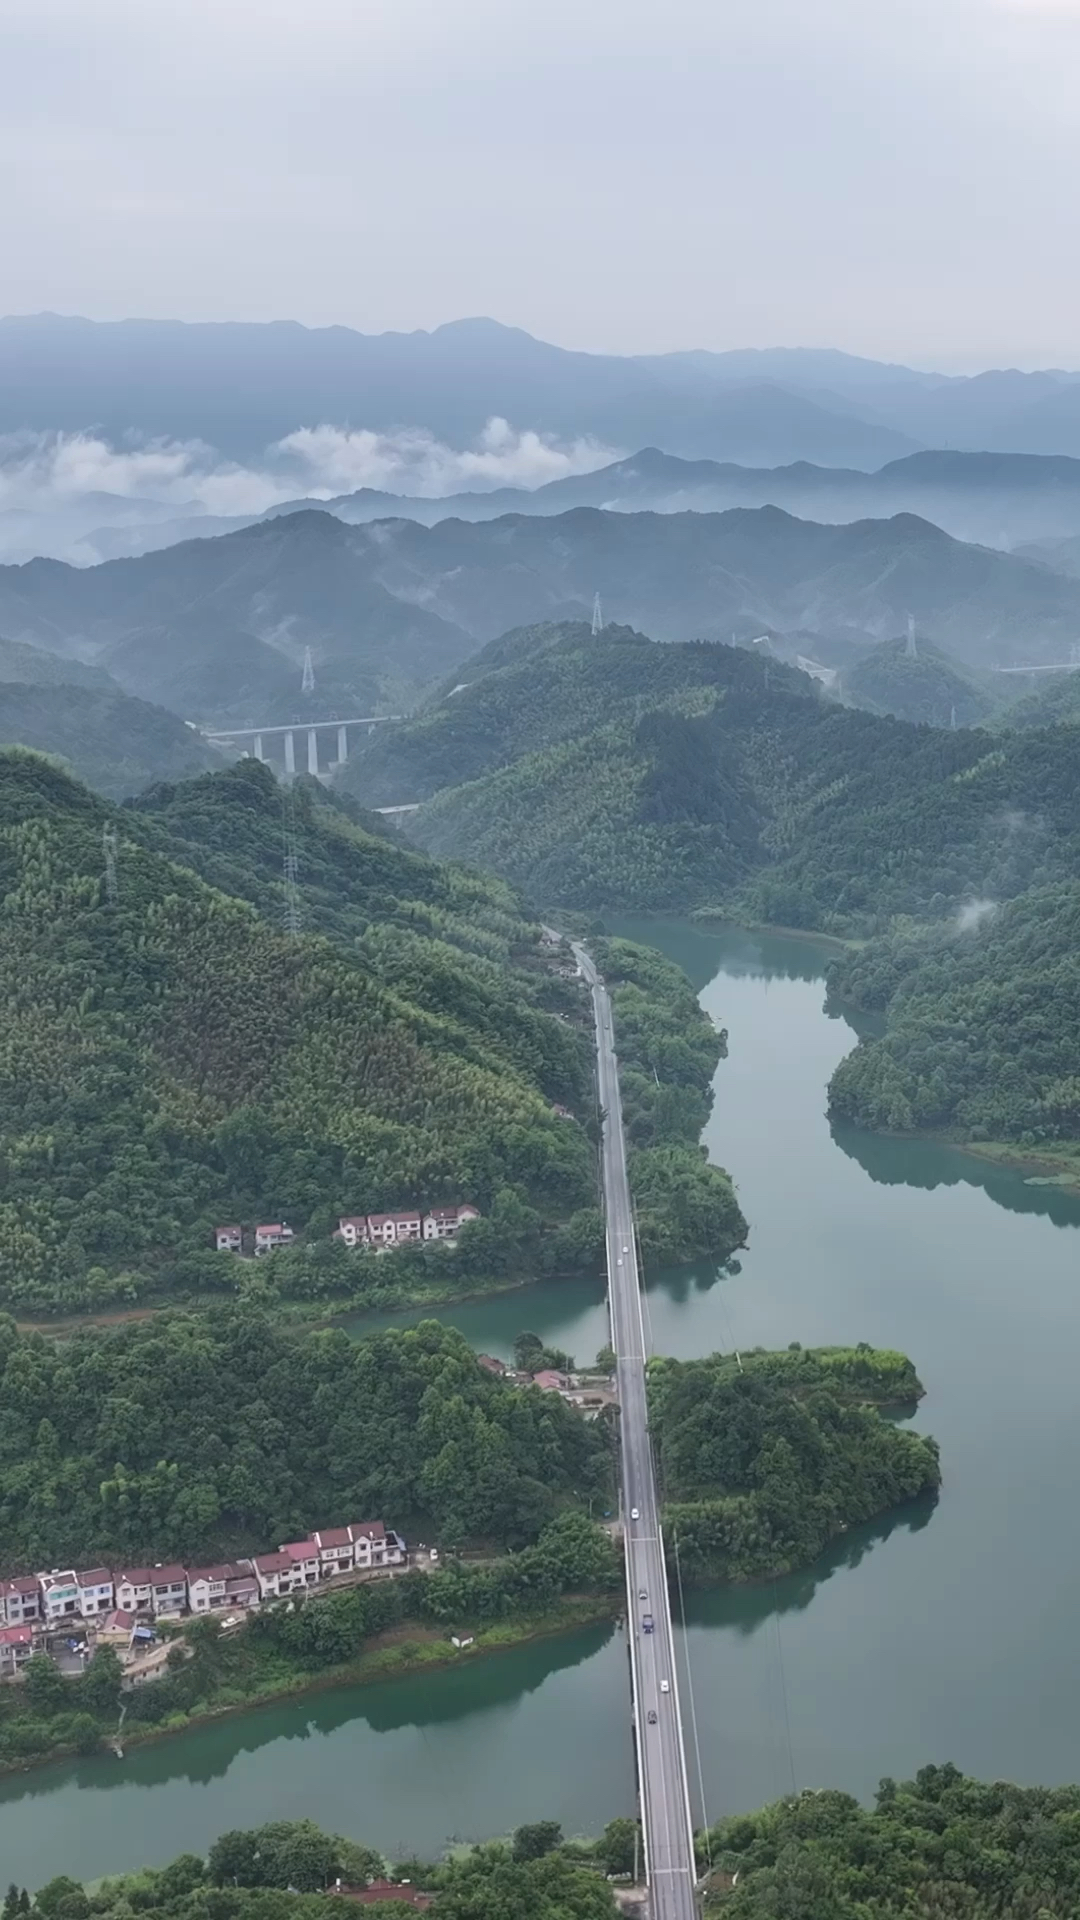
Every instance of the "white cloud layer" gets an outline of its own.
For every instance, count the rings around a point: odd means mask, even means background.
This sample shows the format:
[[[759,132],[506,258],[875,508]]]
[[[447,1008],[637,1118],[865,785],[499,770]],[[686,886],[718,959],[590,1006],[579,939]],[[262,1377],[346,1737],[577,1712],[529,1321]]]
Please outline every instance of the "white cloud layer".
[[[534,487],[563,476],[590,471],[619,456],[588,437],[566,442],[492,418],[473,447],[456,450],[421,428],[385,433],[323,425],[301,428],[269,448],[258,465],[248,466],[225,460],[202,441],[128,440],[118,446],[93,433],[20,433],[0,437],[0,512],[13,509],[39,516],[58,514],[93,520],[95,494],[117,496],[131,503],[134,518],[140,501],[227,516],[253,514],[297,495],[326,499],[364,487],[427,497],[505,486]],[[113,502],[100,502],[103,518],[115,513]]]

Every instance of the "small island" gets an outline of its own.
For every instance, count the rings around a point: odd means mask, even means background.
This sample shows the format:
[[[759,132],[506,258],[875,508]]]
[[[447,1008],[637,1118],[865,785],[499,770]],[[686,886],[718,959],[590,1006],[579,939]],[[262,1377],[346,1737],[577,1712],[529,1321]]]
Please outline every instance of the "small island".
[[[796,1345],[783,1352],[755,1351],[684,1362],[656,1358],[649,1365],[650,1421],[659,1464],[669,1542],[677,1541],[681,1571],[686,1576],[736,1582],[788,1573],[813,1562],[833,1537],[940,1486],[939,1452],[934,1440],[894,1425],[880,1410],[913,1407],[924,1391],[910,1360],[901,1353],[865,1346],[805,1350]]]

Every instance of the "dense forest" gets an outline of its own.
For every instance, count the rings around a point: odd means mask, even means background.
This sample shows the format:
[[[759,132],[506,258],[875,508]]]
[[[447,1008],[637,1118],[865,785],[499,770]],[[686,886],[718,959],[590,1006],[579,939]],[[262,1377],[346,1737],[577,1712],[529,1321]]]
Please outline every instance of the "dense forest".
[[[641,639],[583,641],[572,635],[484,676],[443,703],[427,724],[451,709],[456,732],[481,721],[495,697],[559,715],[559,738],[536,750],[527,739],[505,763],[440,792],[416,814],[410,832],[433,853],[476,859],[524,888],[534,900],[586,907],[713,908],[777,924],[859,936],[886,929],[898,914],[940,919],[975,895],[1001,899],[1071,875],[1080,849],[1080,733],[1061,727],[998,734],[917,726],[828,702],[805,676],[746,649],[702,645],[652,647]]]
[[[664,1265],[709,1256],[726,1257],[745,1242],[748,1231],[729,1174],[709,1161],[700,1139],[712,1105],[712,1078],[726,1051],[727,1034],[714,1028],[683,972],[658,952],[624,941],[605,938],[592,940],[592,950],[610,991],[618,1050],[620,1084],[639,1237],[645,1260]]]
[[[282,798],[265,769],[247,764],[117,816],[37,755],[0,755],[0,977],[8,1014],[0,1063],[0,1300],[21,1307],[75,1307],[134,1297],[147,1286],[235,1288],[247,1264],[207,1250],[217,1220],[281,1219],[325,1237],[341,1213],[464,1200],[533,1224],[567,1219],[593,1202],[592,1147],[582,1126],[553,1112],[554,1102],[587,1108],[592,1058],[586,1016],[543,951],[539,928],[523,919],[500,884],[444,873],[328,809],[296,799],[296,839],[308,878],[300,907],[317,926],[320,895],[336,929],[289,939],[279,922]],[[115,829],[116,900],[107,893],[103,833]],[[197,845],[212,886],[179,859]],[[223,891],[222,879],[242,887],[247,899]],[[247,901],[262,887],[262,913]]]
[[[634,1822],[613,1820],[597,1842],[564,1842],[558,1822],[538,1821],[518,1828],[510,1838],[458,1851],[435,1864],[411,1859],[391,1868],[375,1848],[319,1830],[310,1820],[274,1821],[257,1829],[225,1831],[205,1857],[182,1855],[167,1866],[106,1880],[89,1892],[70,1878],[56,1878],[37,1893],[32,1910],[46,1920],[129,1920],[136,1914],[159,1916],[164,1920],[329,1920],[341,1907],[327,1892],[338,1878],[349,1886],[386,1886],[386,1898],[365,1903],[364,1911],[384,1920],[401,1920],[410,1910],[403,1897],[411,1887],[432,1893],[440,1920],[616,1920],[619,1910],[606,1874],[628,1871],[634,1859]],[[4,1920],[14,1920],[29,1907],[20,1904],[20,1889],[12,1888],[4,1909]],[[395,1898],[396,1882],[406,1883]]]
[[[227,1306],[194,1317],[175,1313],[109,1331],[83,1333],[61,1345],[0,1318],[0,1530],[5,1574],[44,1566],[198,1559],[234,1551],[263,1551],[317,1528],[378,1517],[407,1534],[430,1528],[448,1547],[476,1538],[520,1544],[534,1537],[561,1505],[609,1490],[613,1455],[603,1423],[589,1423],[557,1395],[512,1387],[486,1373],[461,1335],[433,1321],[359,1342],[336,1330],[291,1337],[247,1306]]]
[[[677,1545],[682,1572],[742,1580],[791,1571],[812,1561],[837,1533],[939,1486],[940,1472],[936,1443],[883,1419],[878,1408],[908,1406],[923,1392],[909,1360],[901,1354],[864,1348],[804,1351],[796,1347],[785,1353],[754,1352],[686,1362],[658,1359],[649,1364],[650,1422],[658,1459],[668,1536]]]
[[[1069,1920],[1080,1908],[1080,1786],[1028,1787],[966,1779],[952,1764],[923,1767],[912,1781],[883,1780],[871,1809],[837,1790],[809,1791],[751,1814],[728,1817],[710,1832],[708,1849],[717,1894],[706,1910],[740,1920],[957,1920]]]
[[[905,636],[882,643],[843,671],[840,682],[843,699],[858,707],[917,723],[943,727],[970,727],[985,724],[998,710],[1004,699],[1000,677],[995,687],[991,675],[980,676],[975,669],[961,664],[927,641],[917,638],[913,653]]]
[[[865,1126],[897,1131],[936,1130],[970,1141],[1013,1141],[1029,1147],[1077,1139],[1080,1124],[1080,883],[1037,889],[999,907],[991,900],[973,904],[964,918],[932,927],[909,925],[837,960],[829,974],[829,992],[837,1001],[885,1014],[884,1033],[863,1040],[835,1071],[828,1091],[832,1114]]]

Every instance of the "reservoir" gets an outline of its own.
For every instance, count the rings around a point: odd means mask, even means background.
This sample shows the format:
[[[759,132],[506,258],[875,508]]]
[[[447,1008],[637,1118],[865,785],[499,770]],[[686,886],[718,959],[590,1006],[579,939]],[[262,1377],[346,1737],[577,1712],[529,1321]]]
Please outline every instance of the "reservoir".
[[[737,1346],[871,1342],[909,1352],[928,1391],[915,1420],[940,1441],[945,1482],[939,1501],[852,1534],[805,1574],[747,1590],[688,1592],[683,1648],[693,1689],[705,1806],[711,1818],[807,1786],[837,1786],[868,1797],[881,1778],[947,1759],[981,1776],[1054,1783],[1080,1778],[1080,1518],[1074,1485],[1080,1449],[1080,1201],[946,1147],[830,1129],[824,1108],[827,1078],[857,1037],[847,1019],[825,1011],[822,950],[792,939],[650,919],[614,929],[658,946],[687,970],[713,1019],[730,1032],[705,1142],[735,1178],[752,1233],[735,1273],[707,1264],[649,1278],[648,1317],[653,1350],[684,1357]],[[222,1828],[299,1815],[393,1851],[428,1851],[552,1816],[569,1832],[592,1831],[633,1804],[625,1641],[603,1625],[437,1674],[308,1697],[241,1715],[137,1751],[38,1770],[0,1782],[0,1851],[7,1877],[34,1888],[59,1871],[92,1877],[205,1849]],[[505,1357],[523,1327],[587,1360],[608,1338],[601,1286],[557,1282],[443,1312],[479,1348]]]

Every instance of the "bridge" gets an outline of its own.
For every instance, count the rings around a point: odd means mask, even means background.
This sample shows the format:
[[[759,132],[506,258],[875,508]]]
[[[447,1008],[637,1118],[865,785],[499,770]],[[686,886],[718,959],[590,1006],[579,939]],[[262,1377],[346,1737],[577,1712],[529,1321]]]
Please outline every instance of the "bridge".
[[[295,739],[297,734],[306,735],[307,773],[320,778],[318,739],[320,733],[336,734],[336,759],[328,763],[330,767],[343,765],[348,758],[348,729],[364,727],[370,732],[377,724],[400,719],[400,715],[377,715],[354,718],[317,721],[309,720],[277,725],[216,729],[200,729],[206,739],[215,745],[236,747],[261,761],[267,758],[263,745],[269,738],[283,736],[285,773],[290,777],[296,772]]]
[[[602,1153],[611,1343],[615,1352],[620,1414],[628,1636],[641,1820],[652,1920],[695,1920],[697,1910],[694,1840],[670,1605],[646,1397],[644,1319],[609,994],[587,950],[576,943],[572,949],[592,992],[596,1039],[600,1104],[603,1114]]]

